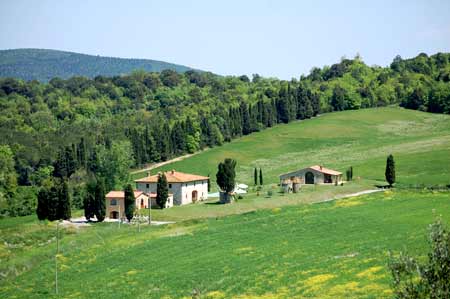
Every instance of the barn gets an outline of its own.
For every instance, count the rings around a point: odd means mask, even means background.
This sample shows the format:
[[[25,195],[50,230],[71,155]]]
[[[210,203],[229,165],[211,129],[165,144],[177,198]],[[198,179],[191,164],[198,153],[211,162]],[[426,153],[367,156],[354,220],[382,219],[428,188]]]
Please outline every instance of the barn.
[[[342,181],[342,173],[338,171],[327,168],[320,165],[315,165],[309,167],[287,173],[283,174],[279,176],[281,184],[285,183],[289,181],[296,181],[302,184],[340,184]]]

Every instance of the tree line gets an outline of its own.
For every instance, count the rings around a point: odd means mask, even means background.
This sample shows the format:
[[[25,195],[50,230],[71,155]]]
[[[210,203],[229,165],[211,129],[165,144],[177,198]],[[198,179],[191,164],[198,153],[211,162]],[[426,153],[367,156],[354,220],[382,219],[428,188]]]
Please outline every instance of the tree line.
[[[99,76],[92,79],[76,77],[65,80],[55,77],[47,83],[6,78],[0,79],[0,207],[0,215],[23,215],[35,210],[39,189],[51,183],[57,185],[57,180],[65,179],[68,183],[72,207],[82,208],[88,185],[94,177],[104,182],[106,192],[113,189],[122,189],[129,180],[129,169],[149,163],[162,161],[208,147],[218,146],[233,139],[282,123],[306,119],[328,112],[399,104],[407,108],[433,112],[450,113],[449,54],[439,53],[431,56],[421,54],[411,59],[396,57],[389,67],[367,66],[358,55],[352,59],[344,58],[338,63],[320,68],[313,68],[309,74],[288,81],[262,77],[256,74],[251,79],[246,76],[220,76],[205,72],[188,71],[182,74],[168,70],[158,73],[136,71],[129,75],[108,77]]]

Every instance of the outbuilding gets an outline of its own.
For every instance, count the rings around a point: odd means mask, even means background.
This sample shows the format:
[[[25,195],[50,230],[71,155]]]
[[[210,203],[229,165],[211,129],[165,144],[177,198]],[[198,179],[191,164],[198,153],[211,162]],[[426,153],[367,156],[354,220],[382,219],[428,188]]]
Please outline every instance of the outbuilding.
[[[338,171],[326,168],[320,165],[316,165],[305,168],[284,174],[279,176],[281,184],[286,184],[288,181],[297,182],[301,184],[340,184],[342,181],[342,173]]]

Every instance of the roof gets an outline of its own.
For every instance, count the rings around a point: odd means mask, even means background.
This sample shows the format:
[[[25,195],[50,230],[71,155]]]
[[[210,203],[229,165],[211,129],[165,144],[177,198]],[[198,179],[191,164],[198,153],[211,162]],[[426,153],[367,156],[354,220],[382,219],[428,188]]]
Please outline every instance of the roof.
[[[294,171],[287,173],[281,174],[280,177],[284,175],[285,175],[300,171],[301,170],[309,169],[313,169],[314,170],[325,174],[334,175],[341,175],[342,173],[338,171],[323,167],[324,166],[319,165],[316,165],[312,166],[295,171]]]
[[[124,198],[124,191],[111,191],[107,193],[105,197],[108,198]],[[139,191],[134,191],[134,197],[136,198],[140,196],[140,195],[144,193],[145,192]]]
[[[207,177],[193,174],[189,174],[180,172],[173,170],[165,172],[164,173],[167,179],[168,183],[180,183],[196,181],[204,180],[208,180],[209,178]],[[149,176],[136,180],[135,181],[135,182],[140,183],[156,183],[158,180],[158,174],[153,175]]]
[[[146,195],[147,195],[151,198],[155,198],[157,197],[157,193],[152,192],[150,193],[146,193]],[[168,197],[173,197],[173,193],[168,193]]]
[[[109,198],[124,198],[124,191],[111,191],[104,197]],[[135,192],[134,190],[134,197],[137,198],[141,195],[143,194],[151,198],[155,198],[157,197],[157,193],[152,192],[150,193],[144,193],[146,192],[136,190]],[[171,197],[173,196],[173,193],[168,193],[168,196]]]
[[[315,165],[308,168],[327,174],[334,175],[340,175],[343,173],[330,169],[329,169],[319,165]]]

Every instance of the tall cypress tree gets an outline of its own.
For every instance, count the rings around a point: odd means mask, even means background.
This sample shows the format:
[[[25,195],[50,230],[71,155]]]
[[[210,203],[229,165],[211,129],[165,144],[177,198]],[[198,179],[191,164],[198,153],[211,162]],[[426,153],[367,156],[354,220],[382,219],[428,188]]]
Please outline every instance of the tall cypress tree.
[[[46,187],[42,187],[39,192],[37,198],[37,206],[36,213],[39,220],[44,220],[48,218],[48,190]]]
[[[59,188],[58,205],[58,219],[60,219],[69,220],[71,217],[71,213],[70,196],[68,184],[66,180],[63,180],[60,184]]]
[[[260,167],[259,174],[259,182],[262,187],[263,184],[263,177],[262,170]]]
[[[251,122],[248,107],[246,103],[242,101],[240,105],[240,110],[242,122],[242,133],[245,135],[247,135],[251,133]]]
[[[391,155],[388,156],[386,164],[385,176],[386,180],[389,184],[390,188],[394,184],[396,179],[395,168],[395,163],[394,158],[391,153]]]
[[[158,177],[157,186],[157,193],[156,202],[161,209],[164,209],[167,201],[168,195],[168,184],[167,179],[164,173],[160,173]]]
[[[106,212],[105,195],[105,189],[104,182],[102,179],[98,179],[95,187],[94,202],[94,213],[98,221],[101,222],[104,220]]]
[[[124,197],[125,211],[125,215],[129,222],[133,218],[134,214],[135,206],[135,201],[134,192],[132,187],[131,184],[127,184],[124,191]]]
[[[47,194],[48,211],[48,215],[47,219],[51,221],[57,220],[60,219],[59,215],[59,191],[56,185],[52,186]]]
[[[258,180],[257,169],[255,166],[254,171],[254,185],[256,186],[258,184]]]
[[[85,195],[83,200],[84,214],[85,217],[88,222],[89,220],[95,216],[95,189],[96,185],[95,182],[88,182],[86,186],[86,190]]]

